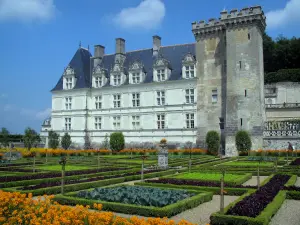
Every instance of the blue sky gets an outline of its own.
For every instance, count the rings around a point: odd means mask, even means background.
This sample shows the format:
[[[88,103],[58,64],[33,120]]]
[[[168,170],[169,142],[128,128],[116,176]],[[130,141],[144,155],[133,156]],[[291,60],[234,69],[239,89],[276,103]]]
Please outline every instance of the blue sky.
[[[152,36],[156,34],[162,37],[162,45],[168,45],[193,42],[194,38],[191,29],[191,22],[214,17],[219,18],[219,12],[225,9],[230,10],[234,8],[240,9],[246,6],[261,5],[266,13],[268,26],[267,32],[271,37],[276,37],[280,34],[289,37],[300,36],[300,0],[212,0],[208,1],[190,0],[183,1],[171,0],[112,0],[108,1],[98,0],[0,0],[0,44],[1,48],[0,55],[0,127],[6,127],[13,133],[23,133],[24,129],[29,126],[39,131],[42,121],[50,114],[51,106],[51,95],[50,91],[56,84],[78,47],[80,40],[84,48],[89,45],[92,52],[95,44],[104,44],[106,53],[114,53],[115,38],[120,37],[125,38],[127,51],[143,48],[150,48],[152,44]]]

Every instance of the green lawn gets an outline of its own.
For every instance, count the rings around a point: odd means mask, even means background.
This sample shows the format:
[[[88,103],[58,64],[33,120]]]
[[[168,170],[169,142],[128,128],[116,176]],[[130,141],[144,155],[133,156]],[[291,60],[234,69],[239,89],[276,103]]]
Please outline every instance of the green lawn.
[[[184,173],[174,176],[172,176],[172,178],[179,179],[189,179],[193,180],[210,181],[215,181],[219,182],[221,178],[221,174],[219,173],[207,173],[193,172],[191,173]],[[227,174],[226,172],[225,177],[225,183],[228,182],[234,182],[238,179],[240,179],[245,178],[245,180],[247,180],[251,178],[251,175],[249,176],[249,174]],[[244,177],[249,177],[248,179],[247,179]]]
[[[36,168],[41,170],[54,171],[59,171],[63,168],[62,167],[61,165],[45,165],[43,166],[37,166]],[[92,169],[94,168],[89,166],[75,165],[66,165],[66,171],[81,170]]]
[[[227,162],[219,165],[221,166],[225,166],[242,167],[256,167],[260,164],[261,167],[271,167],[275,164],[272,162],[262,162],[260,163],[256,161],[234,161],[230,162]]]

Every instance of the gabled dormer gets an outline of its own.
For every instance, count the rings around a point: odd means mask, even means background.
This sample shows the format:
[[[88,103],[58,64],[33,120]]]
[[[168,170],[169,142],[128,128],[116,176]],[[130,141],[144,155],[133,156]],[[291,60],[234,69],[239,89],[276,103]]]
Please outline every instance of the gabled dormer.
[[[116,41],[116,50],[114,64],[111,70],[110,75],[110,85],[115,86],[119,86],[125,83],[125,82],[127,78],[127,74],[124,67],[124,63],[126,58],[125,53],[125,40],[121,38],[117,38]]]
[[[104,68],[100,66],[102,65],[98,65],[93,69],[92,78],[92,84],[94,88],[100,88],[104,86],[107,83],[108,79],[108,71]]]
[[[68,66],[65,70],[63,76],[63,89],[65,90],[69,90],[74,88],[76,84],[76,74],[74,69],[69,65]]]
[[[160,82],[165,81],[169,79],[171,74],[171,66],[169,62],[161,56],[156,59],[153,66],[153,81],[158,82]]]
[[[146,75],[145,71],[144,66],[141,62],[137,61],[134,61],[129,67],[129,83],[132,84],[138,84],[144,82],[145,76]]]
[[[186,79],[195,78],[196,76],[196,61],[195,56],[190,53],[186,54],[182,61],[182,78]]]

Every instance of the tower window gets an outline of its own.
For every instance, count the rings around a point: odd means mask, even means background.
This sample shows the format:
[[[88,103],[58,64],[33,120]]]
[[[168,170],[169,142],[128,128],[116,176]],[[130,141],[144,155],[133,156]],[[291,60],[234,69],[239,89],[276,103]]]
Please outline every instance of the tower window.
[[[239,61],[239,66],[241,70],[242,68],[242,61]]]
[[[240,118],[240,122],[241,128],[243,125],[243,120],[244,119]]]
[[[251,36],[249,32],[248,34],[248,40],[252,39],[251,38]]]
[[[243,91],[245,92],[245,97],[247,97],[247,90]]]

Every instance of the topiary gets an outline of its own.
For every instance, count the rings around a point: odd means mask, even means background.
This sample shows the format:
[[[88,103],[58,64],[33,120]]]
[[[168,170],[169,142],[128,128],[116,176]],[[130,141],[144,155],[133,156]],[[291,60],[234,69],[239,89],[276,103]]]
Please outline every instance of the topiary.
[[[220,143],[220,136],[218,132],[216,131],[209,131],[206,136],[206,142],[208,153],[215,155],[217,155],[219,151]]]
[[[248,132],[243,130],[241,130],[236,133],[235,138],[236,147],[239,153],[239,154],[243,155],[247,152],[251,150],[252,144],[250,136]]]
[[[115,132],[110,135],[110,147],[113,152],[117,152],[124,149],[125,143],[124,134],[123,136],[122,132]]]

